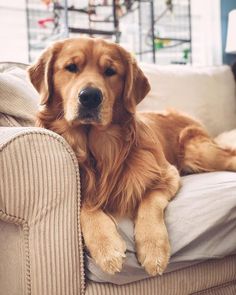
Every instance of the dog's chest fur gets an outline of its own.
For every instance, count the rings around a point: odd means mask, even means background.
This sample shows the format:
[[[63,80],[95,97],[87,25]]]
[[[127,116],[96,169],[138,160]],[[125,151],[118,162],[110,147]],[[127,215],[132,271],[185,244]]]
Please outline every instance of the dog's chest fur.
[[[109,130],[103,131],[92,129],[89,134],[88,140],[89,148],[96,162],[96,187],[98,200],[104,200],[104,205],[106,210],[122,214],[128,214],[135,211],[135,209],[145,193],[147,188],[152,188],[160,178],[160,169],[154,154],[149,150],[141,147],[135,144],[130,144],[129,140],[125,138],[126,135],[119,125],[113,125]]]

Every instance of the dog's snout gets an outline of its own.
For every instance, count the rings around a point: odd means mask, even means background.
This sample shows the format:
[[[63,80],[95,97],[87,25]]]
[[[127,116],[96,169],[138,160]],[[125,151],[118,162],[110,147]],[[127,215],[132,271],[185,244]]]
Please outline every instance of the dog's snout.
[[[101,104],[102,100],[102,93],[100,89],[92,87],[89,87],[82,89],[80,93],[79,94],[79,100],[82,105],[87,108],[95,108],[99,106]]]

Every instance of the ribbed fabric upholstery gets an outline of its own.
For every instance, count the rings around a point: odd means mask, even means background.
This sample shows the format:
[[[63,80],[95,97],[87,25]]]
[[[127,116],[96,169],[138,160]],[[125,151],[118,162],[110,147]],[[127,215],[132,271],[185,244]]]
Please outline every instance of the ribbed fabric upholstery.
[[[191,295],[235,295],[236,293],[236,280],[231,282],[223,284],[220,286],[219,286],[204,290],[204,291],[194,293]]]
[[[162,276],[143,280],[135,283],[120,286],[116,286],[111,284],[104,284],[89,282],[86,291],[86,295],[161,295],[180,295],[201,294],[214,295],[236,295],[236,255],[227,258],[209,261],[195,265],[191,267],[174,272],[168,273]]]
[[[4,295],[19,295],[19,290],[23,290],[22,294],[26,294],[26,290],[23,289],[26,285],[25,280],[26,279],[25,272],[25,257],[24,252],[25,246],[23,236],[23,229],[21,225],[17,225],[12,223],[7,223],[0,220],[0,275],[0,294],[2,294],[1,291],[4,290]]]
[[[14,117],[6,115],[7,114],[0,113],[0,126],[9,127],[21,127],[21,126]],[[21,125],[24,126],[26,125]],[[25,121],[24,122],[25,124]]]
[[[17,295],[29,294],[34,295],[76,295],[84,293],[83,261],[81,235],[79,224],[80,200],[80,188],[78,164],[73,152],[66,142],[58,135],[46,130],[37,128],[14,128],[0,127],[0,219],[6,222],[17,224],[21,226],[23,230],[25,264],[23,269],[25,270],[22,288]],[[5,294],[1,287],[1,278],[6,276],[0,274],[0,294]]]

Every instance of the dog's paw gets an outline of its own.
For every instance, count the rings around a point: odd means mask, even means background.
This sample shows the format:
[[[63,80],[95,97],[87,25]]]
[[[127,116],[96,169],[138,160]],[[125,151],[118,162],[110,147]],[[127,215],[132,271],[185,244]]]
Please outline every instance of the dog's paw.
[[[167,266],[169,260],[170,254],[170,247],[167,235],[159,235],[154,233],[150,233],[150,236],[145,235],[146,237],[142,238],[142,236],[136,236],[136,243],[137,257],[140,264],[144,267],[146,271],[149,275],[154,276],[158,274],[162,275]]]
[[[124,259],[126,257],[125,253],[126,249],[126,243],[122,240],[118,234],[117,234],[112,237],[110,236],[108,237],[104,236],[100,239],[97,241],[95,250],[91,253],[96,263],[100,266],[103,271],[109,273],[109,274],[113,274],[121,271]]]

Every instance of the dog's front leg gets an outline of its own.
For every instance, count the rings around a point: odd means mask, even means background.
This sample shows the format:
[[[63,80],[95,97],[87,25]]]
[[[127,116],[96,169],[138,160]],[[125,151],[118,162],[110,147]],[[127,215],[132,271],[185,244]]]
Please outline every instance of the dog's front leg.
[[[164,186],[161,185],[162,188],[149,191],[143,198],[138,209],[135,222],[135,236],[137,255],[139,261],[148,273],[153,276],[159,274],[161,275],[167,266],[170,255],[170,248],[167,230],[164,221],[164,211],[169,201],[176,193],[179,187],[179,175],[176,169],[172,166],[170,166],[168,173],[167,181]]]
[[[96,262],[102,269],[102,270],[111,274],[121,271],[126,249],[126,244],[119,235],[116,229],[115,224],[112,219],[101,210],[92,211],[87,208],[83,205],[81,212],[81,223],[82,231],[86,247],[87,247],[92,257]]]

